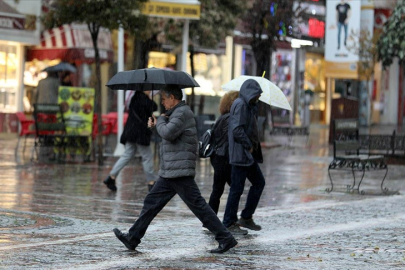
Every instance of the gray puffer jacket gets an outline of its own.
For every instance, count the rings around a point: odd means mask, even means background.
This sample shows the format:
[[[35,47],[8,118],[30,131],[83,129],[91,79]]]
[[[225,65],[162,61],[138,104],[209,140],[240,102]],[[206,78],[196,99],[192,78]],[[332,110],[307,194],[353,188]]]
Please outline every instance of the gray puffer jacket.
[[[160,148],[160,155],[161,157],[159,175],[164,178],[175,178],[189,176],[195,176],[195,171],[197,155],[198,145],[196,125],[194,115],[189,106],[188,106],[182,101],[173,108],[165,113],[165,116],[160,116],[157,120],[156,126],[158,134],[161,136],[162,140]]]

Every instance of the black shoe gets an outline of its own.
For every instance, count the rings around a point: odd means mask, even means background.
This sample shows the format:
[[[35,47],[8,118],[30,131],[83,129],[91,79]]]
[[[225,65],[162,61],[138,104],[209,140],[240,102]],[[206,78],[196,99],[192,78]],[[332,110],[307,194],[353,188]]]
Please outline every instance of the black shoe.
[[[261,230],[261,226],[256,224],[251,217],[251,219],[247,219],[241,218],[237,221],[237,223],[239,226],[247,228],[253,230],[257,231]]]
[[[115,228],[114,227],[113,232],[114,232],[116,237],[130,250],[135,250],[135,249],[137,245],[134,245],[129,242],[128,238],[128,234],[124,233],[122,233],[119,229]]]
[[[218,247],[218,248],[211,250],[210,249],[210,253],[223,253],[236,246],[239,243],[235,240],[236,239],[232,237],[232,239],[226,242],[220,243]]]
[[[236,223],[226,228],[234,235],[247,235],[249,231],[241,229]]]
[[[102,182],[109,188],[109,189],[113,191],[117,191],[117,188],[115,184],[115,180],[113,179],[109,176]]]

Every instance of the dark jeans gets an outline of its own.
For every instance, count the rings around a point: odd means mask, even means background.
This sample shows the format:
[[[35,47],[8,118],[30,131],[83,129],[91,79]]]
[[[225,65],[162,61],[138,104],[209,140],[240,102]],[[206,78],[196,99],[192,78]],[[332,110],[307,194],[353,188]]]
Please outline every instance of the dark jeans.
[[[231,170],[232,166],[229,163],[229,158],[224,156],[219,156],[215,154],[210,157],[211,164],[214,169],[214,175],[213,179],[212,192],[210,196],[209,203],[210,206],[217,215],[220,203],[221,197],[223,194],[225,188],[225,184],[231,185]]]
[[[265,185],[265,180],[262,173],[260,168],[257,162],[255,162],[250,166],[238,166],[232,165],[232,171],[231,175],[232,181],[230,190],[224,215],[223,224],[228,227],[235,223],[238,219],[237,215],[240,198],[243,193],[245,184],[246,178],[250,181],[252,185],[249,190],[247,198],[245,207],[241,213],[241,217],[245,219],[251,219],[256,209]]]
[[[184,177],[169,179],[160,177],[156,182],[153,188],[146,196],[142,210],[139,217],[129,230],[129,239],[132,244],[137,245],[141,242],[141,238],[144,236],[149,225],[155,217],[177,193],[180,197],[194,214],[203,224],[207,228],[215,235],[215,239],[220,243],[226,242],[233,238],[231,234],[224,226],[217,216],[201,195],[200,191],[193,177]]]
[[[338,47],[340,47],[341,33],[341,29],[343,26],[344,30],[344,45],[346,45],[347,36],[348,26],[347,24],[339,23],[338,24]]]

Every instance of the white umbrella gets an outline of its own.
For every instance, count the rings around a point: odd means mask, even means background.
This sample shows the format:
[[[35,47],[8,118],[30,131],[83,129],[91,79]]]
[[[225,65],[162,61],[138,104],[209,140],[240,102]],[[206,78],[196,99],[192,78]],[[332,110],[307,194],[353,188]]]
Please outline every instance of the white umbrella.
[[[284,109],[291,111],[292,109],[285,95],[281,89],[269,80],[263,77],[255,76],[249,76],[243,75],[238,77],[221,86],[225,91],[229,91],[234,90],[239,91],[243,83],[248,79],[252,79],[258,82],[263,92],[259,100],[268,104],[272,106]]]

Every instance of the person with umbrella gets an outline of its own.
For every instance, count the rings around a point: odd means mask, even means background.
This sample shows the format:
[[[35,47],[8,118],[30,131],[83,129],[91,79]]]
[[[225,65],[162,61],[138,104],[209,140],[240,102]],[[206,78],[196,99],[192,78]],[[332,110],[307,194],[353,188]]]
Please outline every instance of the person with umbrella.
[[[36,90],[35,103],[43,104],[46,103],[54,104],[58,104],[58,94],[60,83],[59,77],[58,76],[58,72],[52,71],[47,71],[48,74],[46,78],[42,79],[38,82],[38,85]]]
[[[176,85],[167,85],[160,91],[163,105],[167,111],[156,119],[153,115],[148,122],[148,126],[152,128],[156,127],[158,134],[162,137],[162,142],[160,148],[161,158],[159,174],[159,178],[152,189],[146,196],[142,210],[138,218],[127,233],[122,233],[117,227],[113,230],[117,238],[130,250],[135,250],[137,246],[141,243],[141,239],[146,232],[149,225],[155,217],[177,193],[203,224],[207,228],[215,235],[215,239],[219,242],[218,248],[211,250],[210,253],[223,253],[237,245],[237,241],[221,222],[215,213],[203,198],[197,185],[194,179],[197,155],[197,146],[198,146],[196,125],[194,114],[182,99],[182,91],[180,87]]]
[[[233,103],[230,110],[230,114],[228,126],[229,154],[229,162],[232,166],[231,177],[231,185],[224,214],[223,223],[227,228],[231,228],[237,225],[253,230],[261,230],[261,226],[257,225],[253,220],[253,215],[256,209],[265,185],[265,179],[258,164],[263,162],[257,122],[258,101],[263,91],[257,81],[253,79],[248,79],[241,85],[239,97]],[[237,215],[240,198],[243,193],[246,178],[252,183],[246,201],[246,205],[242,212],[239,221]]]
[[[232,167],[229,163],[229,153],[228,130],[228,125],[230,113],[230,109],[233,103],[239,96],[239,91],[229,91],[221,98],[219,106],[220,116],[216,121],[212,131],[212,136],[214,139],[215,150],[210,157],[211,164],[214,170],[212,190],[209,200],[209,205],[217,215],[219,208],[221,196],[223,195],[226,183],[231,187],[231,175]],[[249,231],[240,229],[238,225],[231,225],[228,229],[233,234],[239,234],[246,235]]]
[[[134,91],[134,95],[132,97],[130,102],[127,121],[120,139],[120,143],[125,145],[125,149],[124,152],[114,165],[107,178],[103,182],[110,190],[115,191],[117,190],[115,180],[120,171],[125,167],[134,156],[138,150],[141,156],[143,169],[145,174],[148,187],[150,189],[157,178],[153,168],[153,156],[150,143],[152,132],[147,126],[148,118],[153,112],[157,110],[157,104],[152,99],[152,91]]]

